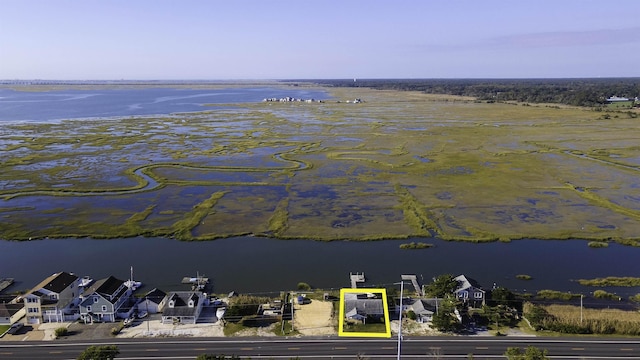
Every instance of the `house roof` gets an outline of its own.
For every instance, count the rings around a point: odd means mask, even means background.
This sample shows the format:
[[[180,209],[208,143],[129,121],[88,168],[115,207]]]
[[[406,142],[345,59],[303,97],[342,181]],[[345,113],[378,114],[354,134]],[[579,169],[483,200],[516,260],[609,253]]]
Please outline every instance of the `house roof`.
[[[55,273],[48,277],[33,288],[32,292],[42,289],[46,289],[47,290],[58,294],[65,290],[68,286],[78,279],[78,276],[67,272],[62,272],[58,273]]]
[[[102,279],[97,281],[90,287],[86,291],[84,296],[94,293],[113,295],[124,283],[124,281],[118,279],[112,276],[107,277],[109,278]]]
[[[360,314],[376,315],[380,315],[384,314],[383,303],[382,299],[358,299],[354,300],[345,300],[345,307],[346,313],[350,313],[354,309]]]
[[[162,301],[167,295],[166,293],[161,290],[154,288],[146,294],[145,294],[144,298],[149,301],[153,302],[156,304],[160,304]]]
[[[460,275],[455,278],[459,285],[455,292],[459,292],[464,290],[468,290],[470,288],[474,288],[478,290],[485,291],[481,289],[481,287],[478,282],[473,279],[469,278],[464,275]]]
[[[198,308],[198,304],[200,300],[200,293],[198,292],[182,291],[184,292],[173,292],[169,293],[168,297],[169,301],[174,300],[174,307],[170,307],[166,306],[163,311],[163,317],[188,317],[195,316]],[[188,302],[192,297],[194,301],[194,306],[189,308]]]
[[[434,313],[438,305],[443,299],[417,299],[410,305],[410,309],[416,314],[421,315],[430,315]]]
[[[6,317],[10,318],[22,309],[23,309],[24,305],[22,304],[12,304],[0,303],[0,317]]]

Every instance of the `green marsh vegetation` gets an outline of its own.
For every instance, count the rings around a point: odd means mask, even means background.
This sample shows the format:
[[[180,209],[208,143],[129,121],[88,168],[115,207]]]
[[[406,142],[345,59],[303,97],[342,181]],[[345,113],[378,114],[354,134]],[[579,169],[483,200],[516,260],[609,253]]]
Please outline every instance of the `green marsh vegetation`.
[[[637,118],[623,116],[601,119],[602,112],[581,108],[477,102],[472,98],[358,88],[329,88],[336,100],[360,98],[366,101],[360,104],[332,101],[321,103],[264,103],[212,106],[210,111],[153,118],[130,118],[49,123],[11,123],[0,125],[0,239],[22,240],[49,237],[93,237],[168,236],[183,240],[205,240],[249,234],[287,239],[348,240],[400,239],[435,236],[443,239],[476,242],[524,239],[583,239],[591,241],[613,241],[632,246],[640,245],[640,190],[635,184],[640,169]]]

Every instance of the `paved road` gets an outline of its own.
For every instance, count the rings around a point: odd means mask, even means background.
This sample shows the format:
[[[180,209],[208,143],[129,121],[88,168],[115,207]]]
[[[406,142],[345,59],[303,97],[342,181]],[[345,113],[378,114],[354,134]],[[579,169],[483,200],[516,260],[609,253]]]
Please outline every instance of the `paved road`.
[[[47,342],[8,342],[0,343],[0,359],[74,359],[89,345],[114,344],[118,346],[121,352],[117,359],[122,360],[151,359],[193,359],[201,353],[236,355],[258,359],[289,359],[297,356],[309,359],[355,359],[357,354],[373,359],[392,359],[396,357],[397,343],[395,339],[362,339],[312,338],[289,339],[283,338],[263,338],[222,339],[188,338],[123,339],[106,340],[77,343],[71,340]],[[547,349],[552,359],[640,359],[640,339],[564,338],[531,338],[457,337],[406,337],[402,344],[402,358],[467,359],[469,354],[474,354],[474,359],[504,359],[502,355],[508,347],[525,347],[529,345]]]

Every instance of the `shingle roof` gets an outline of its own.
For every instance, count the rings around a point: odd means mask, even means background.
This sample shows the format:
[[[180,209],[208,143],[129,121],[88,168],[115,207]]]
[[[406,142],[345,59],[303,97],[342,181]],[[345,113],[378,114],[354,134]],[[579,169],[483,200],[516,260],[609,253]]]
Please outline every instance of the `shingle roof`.
[[[160,304],[167,294],[164,292],[156,288],[154,288],[145,295],[144,298],[156,304]]]
[[[375,315],[380,315],[384,314],[383,303],[382,299],[359,299],[355,300],[345,300],[345,309],[348,314],[351,311],[355,308],[358,311],[356,312],[362,314]]]
[[[19,304],[10,304],[0,303],[0,317],[7,317],[9,318],[14,315],[24,307],[23,303]]]
[[[40,289],[45,289],[52,292],[57,293],[61,293],[65,289],[72,283],[78,279],[78,276],[71,274],[67,272],[62,272],[56,273],[48,277],[33,288],[33,292]]]
[[[196,292],[173,292],[168,295],[170,300],[176,301],[174,307],[170,307],[166,306],[163,311],[163,317],[178,317],[195,316],[198,307],[198,303],[200,299]],[[194,307],[188,307],[187,305],[190,298],[194,298]]]
[[[459,283],[459,285],[455,292],[458,292],[473,287],[478,289],[482,289],[478,282],[473,279],[469,278],[464,275],[460,275],[455,278]]]
[[[92,293],[96,292],[102,294],[113,295],[124,283],[124,281],[118,279],[112,276],[107,277],[109,278],[102,279],[97,281],[85,292],[85,296]]]

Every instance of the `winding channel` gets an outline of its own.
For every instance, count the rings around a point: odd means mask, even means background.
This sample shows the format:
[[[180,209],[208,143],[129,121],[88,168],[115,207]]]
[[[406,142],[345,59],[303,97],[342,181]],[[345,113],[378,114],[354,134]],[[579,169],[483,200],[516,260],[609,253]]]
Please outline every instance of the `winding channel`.
[[[145,165],[139,167],[132,171],[130,175],[134,177],[138,185],[130,188],[115,190],[103,190],[95,189],[87,190],[55,189],[51,188],[47,189],[28,190],[5,193],[0,195],[5,200],[9,200],[16,197],[41,195],[48,196],[104,196],[132,194],[152,191],[160,188],[170,183],[173,184],[187,185],[196,182],[196,181],[181,180],[171,180],[161,179],[152,173],[153,169],[165,167],[178,168],[202,171],[212,170],[230,172],[268,172],[290,170],[296,171],[308,169],[312,166],[304,161],[285,158],[286,153],[277,153],[272,155],[272,158],[285,163],[294,164],[290,166],[263,168],[220,166],[202,166],[174,163],[160,163]],[[216,182],[210,181],[211,184],[226,184],[223,182]],[[202,181],[197,181],[198,185],[202,185]]]

